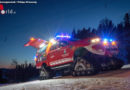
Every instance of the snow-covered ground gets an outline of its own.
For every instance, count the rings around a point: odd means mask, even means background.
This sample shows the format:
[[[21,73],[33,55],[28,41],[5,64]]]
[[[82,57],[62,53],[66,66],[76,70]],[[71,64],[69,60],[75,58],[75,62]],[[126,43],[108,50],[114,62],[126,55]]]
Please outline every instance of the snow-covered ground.
[[[99,74],[94,76],[75,77],[74,78],[71,76],[61,78],[57,79],[53,79],[40,81],[38,80],[30,82],[23,83],[11,85],[5,86],[0,87],[0,90],[130,90],[130,69],[127,68],[130,68],[130,65],[127,65],[123,67],[122,70],[111,71],[104,73]]]

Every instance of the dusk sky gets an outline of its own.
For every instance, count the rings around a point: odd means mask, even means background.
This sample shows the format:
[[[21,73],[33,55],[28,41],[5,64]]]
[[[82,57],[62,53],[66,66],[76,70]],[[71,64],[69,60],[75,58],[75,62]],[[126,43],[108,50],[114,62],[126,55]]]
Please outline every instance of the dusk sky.
[[[0,13],[0,68],[9,66],[12,60],[13,59],[17,59],[18,63],[23,63],[26,59],[29,63],[30,62],[36,63],[33,60],[33,56],[35,55],[36,51],[34,48],[30,47],[24,47],[24,45],[29,39],[31,37],[41,38],[47,40],[52,37],[57,33],[68,33],[70,34],[74,28],[76,29],[80,29],[84,27],[88,28],[89,27],[93,28],[97,28],[100,20],[107,17],[108,18],[112,20],[114,24],[120,23],[123,19],[124,15],[126,12],[130,12],[130,0],[37,0],[38,3],[36,5],[34,4],[3,4],[5,9],[12,9],[16,11],[16,14],[12,15],[1,15]]]

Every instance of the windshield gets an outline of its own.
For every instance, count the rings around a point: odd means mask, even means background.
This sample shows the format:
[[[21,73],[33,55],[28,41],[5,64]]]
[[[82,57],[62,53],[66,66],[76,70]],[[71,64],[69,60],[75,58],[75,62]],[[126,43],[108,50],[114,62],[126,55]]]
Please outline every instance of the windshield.
[[[68,39],[71,41],[78,41],[80,39],[76,39],[72,38],[74,39]]]
[[[44,53],[46,51],[47,45],[44,45],[44,46],[38,49],[37,52],[38,53]]]

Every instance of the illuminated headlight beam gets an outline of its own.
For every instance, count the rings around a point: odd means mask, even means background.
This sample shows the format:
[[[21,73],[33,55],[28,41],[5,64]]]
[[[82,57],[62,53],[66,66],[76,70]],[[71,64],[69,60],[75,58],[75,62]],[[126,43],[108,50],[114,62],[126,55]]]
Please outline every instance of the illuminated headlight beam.
[[[50,41],[52,44],[56,44],[56,40],[52,39],[50,39]]]
[[[92,39],[91,42],[94,43],[100,42],[100,38],[94,38],[96,39]]]
[[[39,46],[41,48],[46,45],[43,43]]]

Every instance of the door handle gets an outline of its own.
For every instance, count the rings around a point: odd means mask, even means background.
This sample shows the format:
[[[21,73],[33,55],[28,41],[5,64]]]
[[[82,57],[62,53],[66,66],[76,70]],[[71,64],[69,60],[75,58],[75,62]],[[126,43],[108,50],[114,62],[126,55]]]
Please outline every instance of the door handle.
[[[66,54],[66,50],[64,50],[64,54]]]

